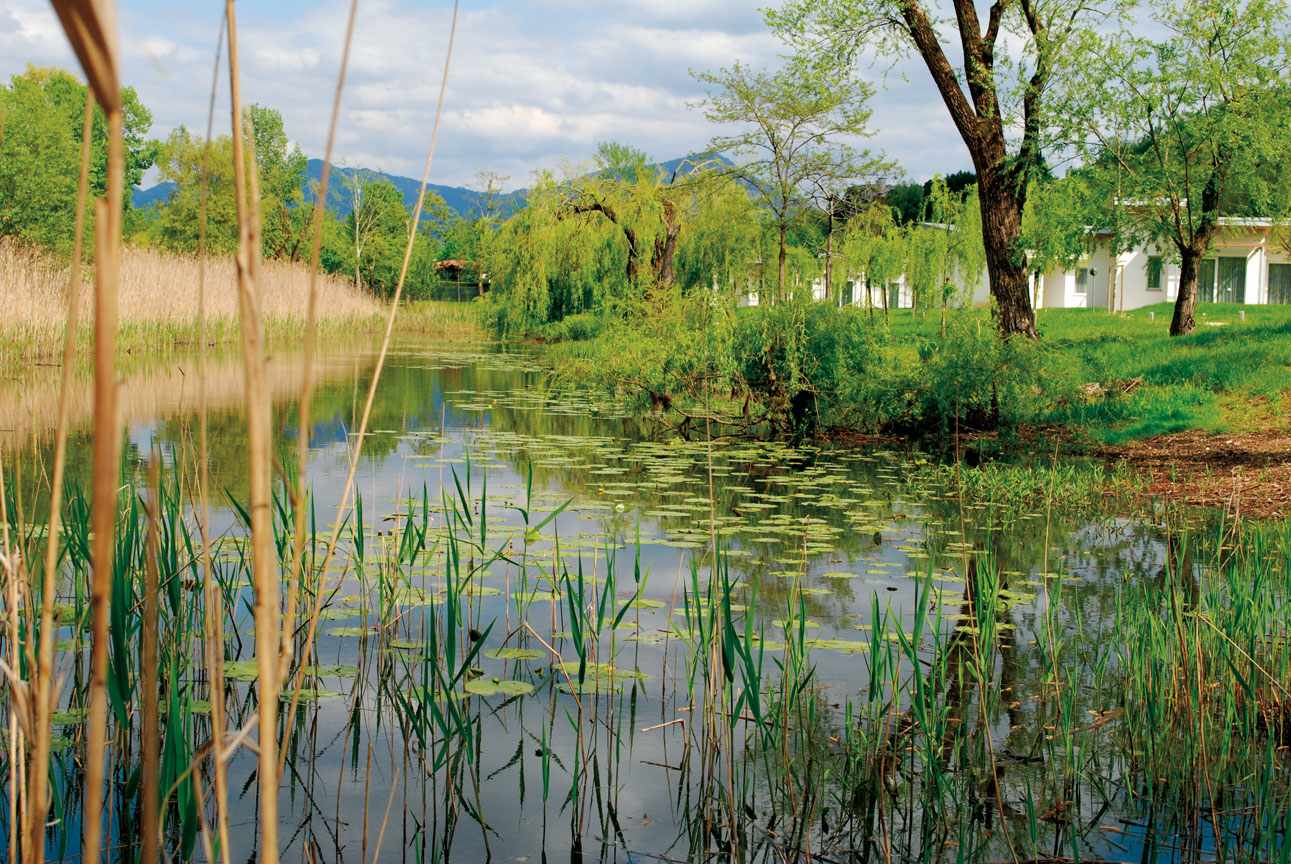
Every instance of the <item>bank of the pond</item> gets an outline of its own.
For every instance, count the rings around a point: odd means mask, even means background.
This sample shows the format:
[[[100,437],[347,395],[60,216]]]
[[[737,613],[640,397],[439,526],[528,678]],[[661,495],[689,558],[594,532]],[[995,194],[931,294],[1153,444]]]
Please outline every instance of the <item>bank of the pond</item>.
[[[1101,453],[1113,464],[1134,471],[1141,477],[1145,494],[1197,506],[1220,508],[1236,515],[1264,518],[1279,518],[1291,515],[1291,435],[1284,431],[1251,432],[1239,434],[1210,434],[1194,431],[1161,436],[1104,449]]]
[[[1206,304],[1199,308],[1197,332],[1179,339],[1168,336],[1169,303],[1117,315],[1103,310],[1039,310],[1040,342],[997,341],[988,310],[929,311],[839,309],[816,303],[732,310],[695,305],[659,317],[627,321],[578,315],[542,330],[542,352],[559,378],[612,392],[680,427],[711,420],[727,429],[866,440],[878,435],[951,445],[972,438],[973,457],[1049,449],[1059,440],[1067,452],[1104,455],[1133,464],[1158,465],[1185,432],[1192,451],[1204,446],[1223,461],[1234,440],[1233,462],[1285,468],[1287,447],[1267,444],[1291,437],[1291,307]],[[1179,460],[1181,470],[1205,470],[1213,460]],[[1247,460],[1241,452],[1264,454]]]

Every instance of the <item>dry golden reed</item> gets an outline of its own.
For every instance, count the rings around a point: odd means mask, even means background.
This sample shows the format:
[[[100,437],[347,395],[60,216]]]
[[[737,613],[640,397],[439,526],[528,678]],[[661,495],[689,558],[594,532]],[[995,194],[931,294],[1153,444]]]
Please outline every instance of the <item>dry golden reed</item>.
[[[65,316],[69,267],[44,251],[0,238],[0,335],[35,350],[53,349],[60,343]],[[149,248],[126,247],[121,254],[120,319],[126,329],[134,325],[166,325],[193,326],[196,322],[199,260],[194,257],[177,255]],[[304,321],[309,293],[309,271],[302,263],[264,261],[260,266],[257,280],[263,291],[262,319],[266,321]],[[318,278],[318,309],[321,320],[337,320],[378,317],[383,305],[337,277],[325,276]],[[227,258],[206,260],[206,299],[208,320],[237,321],[237,279],[234,262]],[[92,325],[93,309],[85,309],[81,319],[84,326]]]

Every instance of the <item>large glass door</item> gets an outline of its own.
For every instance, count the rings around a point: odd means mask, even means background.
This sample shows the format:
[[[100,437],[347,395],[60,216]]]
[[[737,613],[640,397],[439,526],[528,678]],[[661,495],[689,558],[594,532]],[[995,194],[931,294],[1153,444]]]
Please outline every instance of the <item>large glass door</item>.
[[[1246,268],[1247,261],[1245,257],[1220,257],[1218,261],[1215,295],[1215,302],[1224,303],[1245,303]]]

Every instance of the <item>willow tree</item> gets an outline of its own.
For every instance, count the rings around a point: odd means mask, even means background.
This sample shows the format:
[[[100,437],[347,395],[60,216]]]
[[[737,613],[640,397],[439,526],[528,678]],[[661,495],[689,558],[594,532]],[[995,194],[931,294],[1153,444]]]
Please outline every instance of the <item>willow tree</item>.
[[[677,281],[682,290],[709,289],[733,293],[747,289],[761,258],[762,213],[741,182],[719,171],[713,171],[704,183],[694,185],[688,202],[687,229],[677,250]]]
[[[899,278],[906,272],[908,255],[906,235],[896,223],[893,209],[879,199],[852,216],[844,227],[839,259],[848,274],[858,278],[863,287],[866,309],[873,311],[873,291],[876,286],[880,289],[881,306],[886,314],[889,306],[888,287],[891,281]]]
[[[788,0],[782,9],[768,13],[773,28],[804,54],[856,58],[869,48],[891,56],[914,52],[924,63],[977,172],[985,254],[999,331],[1004,338],[1017,333],[1036,338],[1035,319],[1027,289],[1027,272],[1019,241],[1029,178],[1042,163],[1042,147],[1049,124],[1050,88],[1065,59],[1068,44],[1086,22],[1103,18],[1106,5],[1120,0],[993,0],[983,21],[974,0],[950,0],[954,20],[943,20],[929,0]],[[946,42],[957,36],[960,63],[953,61]],[[1014,51],[1005,47],[1006,37],[1013,36]]]
[[[1291,120],[1282,100],[1288,75],[1291,22],[1285,0],[1161,0],[1153,6],[1159,37],[1145,34],[1144,27],[1112,34],[1088,33],[1079,56],[1083,74],[1072,83],[1086,98],[1072,101],[1071,116],[1076,148],[1095,169],[1091,175],[1102,180],[1109,221],[1120,220],[1123,231],[1144,241],[1170,244],[1180,262],[1179,287],[1170,328],[1171,335],[1185,335],[1194,329],[1200,264],[1219,228],[1221,215],[1229,208],[1254,210],[1241,215],[1268,215],[1282,193],[1269,168],[1291,162]]]
[[[670,172],[665,172],[640,149],[612,142],[605,142],[598,146],[594,171],[570,179],[559,187],[565,198],[559,213],[564,218],[577,217],[587,220],[603,220],[613,225],[622,236],[625,255],[624,274],[627,284],[636,288],[647,280],[650,287],[670,288],[676,279],[676,255],[688,210],[687,205],[690,194],[703,174],[704,163],[685,160]]]
[[[1099,216],[1091,202],[1090,190],[1083,173],[1061,178],[1050,178],[1033,181],[1022,223],[1022,241],[1027,257],[1027,263],[1037,296],[1034,302],[1039,305],[1038,293],[1042,288],[1043,276],[1053,268],[1070,269],[1089,249],[1090,225]],[[1119,248],[1122,241],[1113,236],[1113,248]],[[1109,297],[1109,306],[1114,306],[1114,298]]]
[[[713,138],[711,150],[727,154],[739,162],[733,173],[753,190],[770,215],[777,235],[777,289],[783,297],[787,280],[789,231],[811,208],[811,194],[815,189],[845,186],[849,181],[892,170],[889,162],[851,144],[850,139],[871,135],[868,102],[873,90],[837,64],[796,62],[774,72],[758,72],[740,64],[695,76],[710,89],[704,104],[706,117],[714,123],[737,127],[737,132]]]
[[[526,206],[500,224],[495,235],[484,251],[483,264],[491,276],[490,299],[495,329],[502,333],[525,333],[572,314],[615,308],[630,295],[621,227],[609,220],[570,218],[569,192],[563,183],[548,173],[540,176],[528,192]]]
[[[980,208],[975,185],[960,191],[952,191],[944,177],[937,176],[930,180],[920,219],[904,224],[907,240],[907,278],[916,307],[926,310],[934,306],[940,308],[943,333],[949,307],[971,300],[973,288],[979,281],[985,268],[985,256],[980,228]]]

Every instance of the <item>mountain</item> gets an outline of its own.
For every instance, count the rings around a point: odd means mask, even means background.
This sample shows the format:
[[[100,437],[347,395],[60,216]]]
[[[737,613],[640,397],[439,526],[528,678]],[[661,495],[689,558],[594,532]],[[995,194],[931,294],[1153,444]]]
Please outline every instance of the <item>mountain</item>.
[[[351,189],[351,178],[357,175],[367,182],[383,180],[390,182],[400,191],[410,211],[415,205],[421,182],[417,179],[361,168],[352,168],[333,165],[329,183],[327,207],[341,218],[347,217],[352,210]],[[484,196],[481,192],[464,187],[427,184],[427,191],[440,195],[451,209],[460,216],[472,217],[480,214]],[[504,218],[524,205],[524,190],[498,194],[495,205]],[[322,159],[309,159],[307,166],[305,201],[312,203],[314,186],[321,180]]]
[[[132,193],[132,205],[138,209],[145,209],[163,203],[168,200],[175,187],[174,182],[166,181],[147,188],[135,187]]]
[[[339,217],[346,218],[352,210],[350,179],[357,175],[368,181],[384,180],[393,184],[401,193],[409,210],[415,205],[420,183],[417,179],[361,168],[353,168],[333,165],[329,183],[327,207]],[[428,184],[427,190],[440,195],[451,209],[461,216],[472,217],[481,213],[484,194],[466,187]],[[656,167],[661,177],[682,177],[694,171],[702,164],[711,161],[729,167],[730,161],[720,154],[693,154],[658,163]],[[135,187],[132,199],[135,208],[143,209],[165,202],[175,189],[172,182],[163,182],[147,188]],[[498,194],[495,205],[503,219],[523,207],[526,199],[526,189]],[[305,200],[312,204],[314,188],[321,179],[322,159],[310,159],[307,164],[305,186]]]

